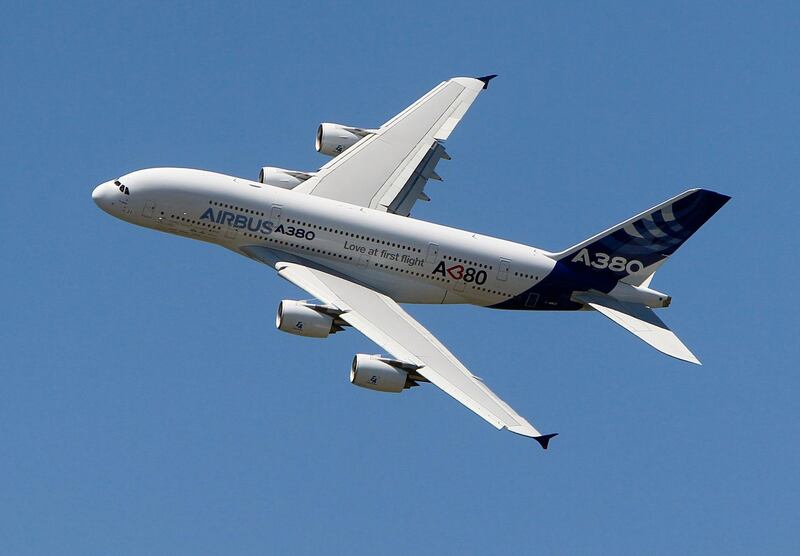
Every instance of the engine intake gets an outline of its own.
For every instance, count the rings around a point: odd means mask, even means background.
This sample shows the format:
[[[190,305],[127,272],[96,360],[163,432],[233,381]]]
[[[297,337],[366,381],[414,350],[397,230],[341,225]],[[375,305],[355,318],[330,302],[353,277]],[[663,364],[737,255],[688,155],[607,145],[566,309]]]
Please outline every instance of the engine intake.
[[[318,128],[316,136],[316,150],[321,153],[332,157],[336,157],[363,138],[368,135],[375,133],[375,130],[365,129],[353,127],[332,123],[322,123]]]
[[[314,173],[291,170],[275,167],[262,167],[259,172],[258,182],[268,185],[288,189],[292,189],[312,177]]]
[[[425,380],[414,373],[418,366],[403,362],[384,358],[376,355],[356,354],[352,362],[350,374],[350,382],[357,386],[383,392],[399,393],[404,389],[417,386],[416,380]]]
[[[276,327],[281,331],[304,337],[323,338],[341,329],[336,322],[335,316],[327,313],[321,307],[292,300],[282,300],[278,307],[276,318]]]

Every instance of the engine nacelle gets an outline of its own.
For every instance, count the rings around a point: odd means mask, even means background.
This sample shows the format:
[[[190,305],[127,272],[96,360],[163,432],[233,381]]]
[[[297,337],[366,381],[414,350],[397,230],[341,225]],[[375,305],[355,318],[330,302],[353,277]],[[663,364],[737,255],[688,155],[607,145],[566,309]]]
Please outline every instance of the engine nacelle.
[[[303,172],[274,167],[262,167],[259,172],[258,181],[263,184],[288,189],[292,189],[305,181],[314,175],[314,173]]]
[[[308,304],[292,300],[282,300],[279,305],[276,317],[276,327],[284,332],[305,337],[324,338],[335,331],[336,326],[334,317],[319,310]]]
[[[356,128],[333,123],[321,123],[317,131],[316,140],[316,150],[321,153],[335,158],[364,137],[375,132],[375,130]]]
[[[386,362],[383,358],[374,355],[358,354],[353,359],[350,374],[350,382],[355,385],[373,390],[384,392],[399,393],[405,388],[417,384],[409,380],[409,374],[398,366]]]

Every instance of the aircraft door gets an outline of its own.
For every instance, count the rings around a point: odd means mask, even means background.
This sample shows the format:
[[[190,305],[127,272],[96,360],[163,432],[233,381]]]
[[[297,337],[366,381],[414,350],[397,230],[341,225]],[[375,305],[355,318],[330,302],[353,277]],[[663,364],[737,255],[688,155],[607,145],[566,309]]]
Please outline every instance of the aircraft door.
[[[500,281],[507,281],[508,278],[511,261],[507,259],[501,259],[498,266],[498,270],[497,279]]]
[[[280,220],[282,215],[282,205],[273,204],[271,208],[270,217],[273,222],[276,222]]]
[[[156,205],[155,201],[150,200],[146,200],[142,212],[142,216],[147,218],[151,218],[154,216]]]
[[[439,245],[435,243],[429,243],[427,251],[426,262],[431,263],[436,262],[438,255],[439,249]]]

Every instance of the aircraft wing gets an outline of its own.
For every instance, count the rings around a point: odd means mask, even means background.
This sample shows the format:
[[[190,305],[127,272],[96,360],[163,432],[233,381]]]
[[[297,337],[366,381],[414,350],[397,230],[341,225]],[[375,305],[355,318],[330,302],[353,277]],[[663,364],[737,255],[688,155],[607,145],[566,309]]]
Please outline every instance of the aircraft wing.
[[[280,262],[275,265],[280,275],[325,303],[333,306],[343,313],[338,317],[356,328],[396,358],[421,367],[415,371],[499,429],[505,428],[512,432],[536,439],[545,450],[549,441],[555,434],[543,435],[487,387],[462,364],[448,349],[390,298],[375,291],[345,279],[294,263]]]
[[[441,180],[434,169],[440,158],[450,159],[441,142],[446,140],[481,91],[494,76],[479,78],[457,77],[441,83],[410,106],[325,165],[312,177],[296,187],[294,191],[324,197],[378,210],[407,216],[418,199],[429,200],[423,189],[428,179]]]

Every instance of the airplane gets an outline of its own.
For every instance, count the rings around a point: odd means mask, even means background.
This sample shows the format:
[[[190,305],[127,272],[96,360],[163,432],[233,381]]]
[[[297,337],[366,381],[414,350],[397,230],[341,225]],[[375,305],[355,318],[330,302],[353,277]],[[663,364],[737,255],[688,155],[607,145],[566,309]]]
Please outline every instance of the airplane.
[[[153,168],[135,171],[96,186],[91,197],[104,212],[133,224],[218,245],[275,269],[278,275],[306,291],[314,300],[281,300],[277,308],[276,329],[307,338],[323,338],[353,326],[389,354],[356,354],[349,369],[351,384],[380,392],[398,393],[423,383],[432,383],[497,428],[535,439],[544,450],[557,433],[543,434],[493,392],[399,304],[468,304],[496,309],[554,311],[596,310],[661,352],[686,362],[701,363],[652,310],[670,306],[671,297],[650,287],[655,271],[731,197],[704,189],[690,189],[565,250],[555,252],[409,217],[417,200],[430,201],[425,189],[428,180],[441,180],[435,169],[440,159],[450,160],[444,142],[495,75],[475,78],[457,77],[444,81],[377,129],[322,122],[316,133],[316,151],[333,158],[314,173],[263,166],[256,181],[197,169]]]

